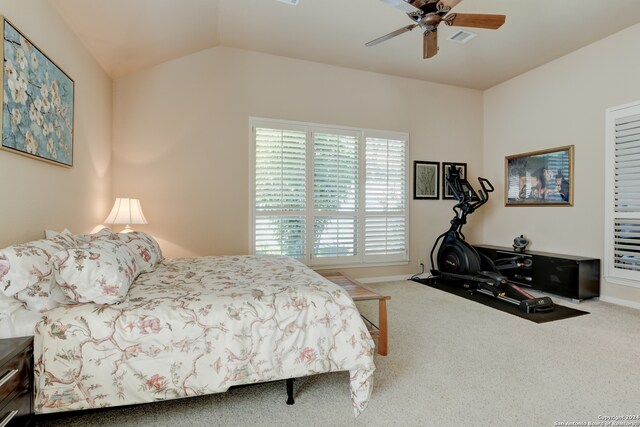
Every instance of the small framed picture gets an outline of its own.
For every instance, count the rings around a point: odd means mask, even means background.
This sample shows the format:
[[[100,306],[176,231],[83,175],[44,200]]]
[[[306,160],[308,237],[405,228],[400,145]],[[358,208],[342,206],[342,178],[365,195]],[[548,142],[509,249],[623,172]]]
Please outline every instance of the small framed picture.
[[[453,194],[450,189],[447,185],[446,180],[449,171],[453,166],[459,169],[461,178],[466,178],[467,168],[467,163],[457,163],[443,162],[442,188],[443,199],[455,200],[455,198]]]
[[[421,161],[414,161],[414,199],[437,200],[439,199],[439,188],[438,184],[439,180],[439,162]]]

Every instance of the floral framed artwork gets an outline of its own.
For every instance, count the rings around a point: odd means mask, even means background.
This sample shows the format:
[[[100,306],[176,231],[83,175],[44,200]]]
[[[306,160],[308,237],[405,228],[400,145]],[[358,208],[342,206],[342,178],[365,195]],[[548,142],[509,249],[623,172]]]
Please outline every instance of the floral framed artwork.
[[[573,206],[573,183],[574,145],[527,153],[509,156],[505,158],[505,206]]]
[[[419,161],[414,161],[414,192],[413,197],[414,199],[435,200],[439,199],[438,183],[439,179],[439,162]]]
[[[3,106],[1,115],[2,129],[2,149],[68,167],[73,167],[74,81],[35,45],[5,18],[0,16],[2,24],[3,42],[2,56],[3,60],[3,77],[2,88]]]
[[[467,164],[463,163],[443,162],[442,188],[443,199],[455,200],[455,198],[453,194],[447,185],[446,180],[447,175],[451,167],[455,167],[459,169],[461,178],[466,178],[467,170]]]

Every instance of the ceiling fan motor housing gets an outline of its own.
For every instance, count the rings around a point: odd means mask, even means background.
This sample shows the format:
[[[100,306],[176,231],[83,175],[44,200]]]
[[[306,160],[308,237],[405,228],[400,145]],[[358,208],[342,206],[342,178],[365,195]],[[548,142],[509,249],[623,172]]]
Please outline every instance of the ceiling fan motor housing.
[[[438,14],[429,14],[425,16],[424,16],[420,19],[421,23],[426,25],[429,26],[435,27],[440,24],[442,20],[442,16]]]

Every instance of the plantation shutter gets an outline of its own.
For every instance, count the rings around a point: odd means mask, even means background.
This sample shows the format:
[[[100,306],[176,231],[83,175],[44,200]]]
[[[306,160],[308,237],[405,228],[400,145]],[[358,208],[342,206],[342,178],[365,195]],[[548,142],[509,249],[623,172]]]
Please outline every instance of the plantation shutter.
[[[365,188],[364,251],[365,260],[372,262],[383,260],[408,260],[407,235],[407,222],[406,183],[407,141],[403,139],[395,139],[366,135],[365,140]]]
[[[606,163],[608,167],[607,180],[607,235],[606,261],[607,275],[614,278],[640,281],[640,104],[608,110],[607,130],[608,134]]]
[[[313,192],[314,208],[313,231],[313,264],[352,262],[358,254],[359,143],[359,135],[354,132],[341,132],[317,130],[313,132]]]
[[[251,153],[251,221],[252,229],[250,245],[252,253],[290,256],[312,266],[321,266],[325,268],[407,263],[408,259],[408,231],[407,184],[408,134],[374,131],[352,128],[325,127],[313,124],[262,119],[251,119],[252,140]]]
[[[304,130],[255,127],[254,131],[255,145],[255,199],[254,250],[255,254],[270,254],[285,255],[298,259],[305,259],[307,255],[306,246],[307,221],[306,216],[307,200],[307,188],[306,145],[307,134]]]

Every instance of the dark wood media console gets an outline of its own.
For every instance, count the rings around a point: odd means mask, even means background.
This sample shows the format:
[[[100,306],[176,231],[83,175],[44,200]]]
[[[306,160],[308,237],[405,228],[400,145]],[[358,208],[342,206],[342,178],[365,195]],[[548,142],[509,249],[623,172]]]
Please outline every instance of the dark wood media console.
[[[473,245],[477,250],[491,259],[499,266],[509,266],[500,270],[502,274],[506,276],[513,282],[522,286],[578,300],[599,297],[600,285],[600,259],[533,251],[528,251],[522,254],[514,252],[512,248],[487,245]],[[508,260],[515,258],[517,262],[509,263]]]

